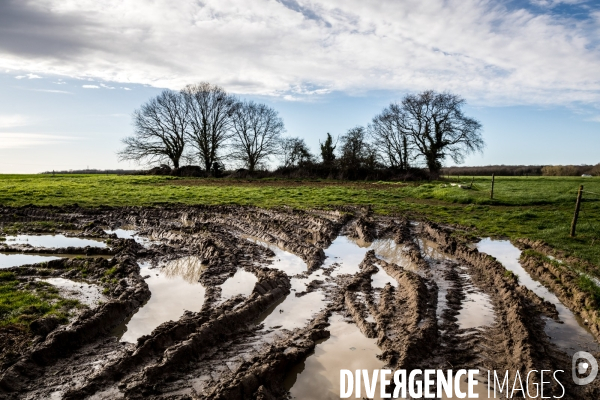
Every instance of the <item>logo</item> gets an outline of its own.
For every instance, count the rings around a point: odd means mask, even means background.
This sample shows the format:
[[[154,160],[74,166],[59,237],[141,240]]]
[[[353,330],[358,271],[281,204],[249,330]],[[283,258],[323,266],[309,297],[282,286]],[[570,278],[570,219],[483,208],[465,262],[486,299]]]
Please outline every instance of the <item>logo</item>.
[[[586,385],[592,382],[596,377],[598,373],[598,364],[595,358],[591,354],[584,351],[580,351],[573,354],[572,365],[572,377],[575,384],[580,385]],[[587,373],[589,373],[588,377],[580,378],[579,379],[578,375],[583,375]]]

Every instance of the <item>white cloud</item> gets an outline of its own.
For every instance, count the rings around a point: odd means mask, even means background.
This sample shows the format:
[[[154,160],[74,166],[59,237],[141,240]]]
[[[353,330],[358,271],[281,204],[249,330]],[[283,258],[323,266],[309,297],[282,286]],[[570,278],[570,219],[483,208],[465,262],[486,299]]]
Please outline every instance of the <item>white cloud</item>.
[[[22,148],[33,147],[44,145],[58,144],[73,140],[75,138],[63,136],[43,134],[25,133],[12,133],[0,132],[0,149]]]
[[[98,89],[101,87],[97,85],[82,85],[82,88],[87,89]]]
[[[112,87],[105,84],[100,84],[101,87],[107,89],[115,89],[115,87]]]
[[[252,1],[216,0],[178,2],[176,7],[167,0],[148,2],[140,0],[41,0],[30,5],[55,23],[67,21],[58,38],[51,37],[53,46],[60,46],[60,51],[30,54],[21,47],[11,52],[0,52],[0,67],[114,82],[132,82],[176,89],[188,83],[204,80],[222,85],[232,92],[274,95],[295,99],[318,96],[323,93],[342,91],[350,94],[373,90],[412,91],[427,89],[456,91],[478,104],[567,104],[578,102],[589,104],[600,101],[600,18],[575,21],[550,14],[534,14],[523,9],[508,9],[498,0],[406,0],[401,2],[345,0]],[[551,5],[562,0],[533,0]]]
[[[12,128],[27,125],[27,119],[25,116],[21,115],[0,115],[0,129]]]
[[[39,79],[43,78],[41,76],[30,73],[29,73],[25,75],[20,75],[15,77],[15,78],[20,80],[21,79]]]
[[[28,89],[32,91],[33,91],[49,93],[68,94],[74,94],[71,92],[62,90],[44,89]]]
[[[127,87],[122,87],[123,90],[128,91],[133,90]]]

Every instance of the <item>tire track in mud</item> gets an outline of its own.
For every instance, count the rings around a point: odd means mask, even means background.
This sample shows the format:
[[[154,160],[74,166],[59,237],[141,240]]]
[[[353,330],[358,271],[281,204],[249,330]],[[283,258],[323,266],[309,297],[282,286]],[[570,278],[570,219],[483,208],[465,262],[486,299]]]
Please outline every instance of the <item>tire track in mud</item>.
[[[525,287],[519,285],[515,279],[505,273],[505,268],[492,257],[480,253],[476,250],[458,242],[450,236],[450,232],[432,223],[427,223],[422,226],[422,234],[430,238],[439,245],[441,250],[454,257],[466,266],[474,284],[491,298],[495,312],[495,321],[493,325],[483,330],[477,355],[484,370],[508,371],[513,381],[517,370],[522,377],[532,370],[561,370],[569,372],[571,368],[571,358],[551,343],[544,331],[544,323],[540,316],[547,314],[556,317],[556,311],[553,305],[549,304]],[[560,382],[566,387],[567,398],[594,398],[599,392],[597,387],[592,385],[583,387],[574,385],[567,377]],[[552,394],[558,396],[563,392],[555,383],[552,387]],[[539,384],[539,375],[535,375],[536,381],[530,381],[530,391],[535,394],[534,382]]]
[[[475,368],[525,373],[531,369],[570,369],[570,359],[548,340],[541,315],[556,319],[555,308],[505,274],[503,265],[452,238],[449,230],[430,223],[413,224],[400,217],[375,217],[366,209],[341,208],[334,212],[224,206],[220,207],[136,208],[85,210],[77,208],[29,209],[13,210],[0,208],[0,221],[60,221],[96,237],[108,237],[103,229],[128,225],[159,242],[145,249],[138,245],[127,251],[114,249],[114,261],[104,261],[99,273],[118,262],[128,275],[125,284],[112,287],[113,304],[132,298],[141,306],[143,295],[132,296],[129,288],[145,285],[136,263],[142,260],[159,262],[185,256],[198,256],[205,266],[199,280],[207,288],[203,308],[187,312],[177,321],[165,322],[135,344],[119,343],[101,328],[86,336],[75,324],[64,331],[81,333],[82,341],[67,355],[59,347],[35,357],[35,349],[23,355],[25,359],[44,361],[2,371],[0,385],[8,397],[42,398],[58,392],[64,399],[95,398],[267,399],[284,397],[288,391],[281,385],[287,373],[312,354],[319,341],[328,337],[328,321],[333,312],[348,315],[366,337],[377,339],[381,359],[390,369]],[[385,238],[394,240],[402,260],[399,265],[366,248],[356,274],[331,273],[338,267],[334,262],[321,269],[327,249],[338,235],[345,235],[366,243]],[[301,327],[288,330],[255,324],[284,300],[318,291],[327,299],[320,311]],[[473,292],[488,295],[495,315],[490,324],[463,329],[460,324]],[[295,254],[307,263],[307,272],[293,278],[272,264],[273,251],[245,238],[251,235]],[[221,284],[241,268],[254,274],[258,280],[250,297],[237,296],[220,303]],[[97,326],[100,316],[111,326],[125,314],[131,315],[136,308],[104,305],[119,315],[104,311],[80,317],[83,326]],[[566,387],[571,398],[597,398],[598,387]],[[433,255],[425,252],[423,239],[432,240],[440,253]],[[23,275],[39,276],[38,266],[17,268]],[[386,285],[374,286],[375,275],[386,273]],[[304,284],[302,291],[291,292],[293,279]]]

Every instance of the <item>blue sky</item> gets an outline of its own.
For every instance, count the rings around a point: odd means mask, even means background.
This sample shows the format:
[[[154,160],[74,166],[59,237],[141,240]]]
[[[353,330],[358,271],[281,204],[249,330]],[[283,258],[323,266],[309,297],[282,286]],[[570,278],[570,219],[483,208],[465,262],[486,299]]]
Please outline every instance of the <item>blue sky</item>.
[[[481,120],[487,146],[483,154],[468,156],[466,165],[507,164],[597,164],[600,158],[600,2],[571,0],[494,1],[490,0],[373,1],[235,0],[178,2],[175,9],[169,1],[66,0],[0,1],[0,173],[37,172],[54,169],[105,168],[140,168],[134,164],[117,162],[116,152],[121,148],[120,139],[132,133],[131,112],[164,88],[178,89],[187,83],[208,81],[242,97],[264,102],[281,112],[289,135],[302,136],[315,151],[326,132],[338,135],[357,125],[365,125],[390,102],[399,100],[406,94],[428,89],[458,93],[467,100],[466,114]]]

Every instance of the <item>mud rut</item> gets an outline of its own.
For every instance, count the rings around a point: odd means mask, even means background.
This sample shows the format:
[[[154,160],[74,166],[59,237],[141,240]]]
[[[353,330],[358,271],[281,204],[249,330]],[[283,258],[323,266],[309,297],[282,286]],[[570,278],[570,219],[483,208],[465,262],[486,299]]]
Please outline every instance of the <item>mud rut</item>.
[[[518,371],[525,376],[530,369],[571,370],[571,358],[549,341],[542,317],[557,318],[556,308],[507,276],[504,267],[492,258],[453,238],[451,229],[424,222],[414,224],[401,217],[374,217],[368,209],[342,208],[332,211],[267,210],[237,207],[65,209],[53,208],[0,209],[0,223],[14,222],[51,221],[77,228],[77,236],[111,238],[111,249],[38,249],[34,252],[114,255],[112,259],[60,260],[9,269],[23,280],[45,277],[82,278],[105,287],[109,301],[92,310],[85,310],[68,325],[30,336],[31,346],[12,348],[14,354],[3,358],[0,380],[0,397],[9,399],[154,398],[268,399],[288,396],[282,382],[291,368],[311,355],[318,340],[329,337],[328,320],[332,313],[341,313],[367,337],[376,339],[381,351],[380,359],[391,369],[446,369],[479,368],[485,378],[487,370]],[[185,256],[198,256],[205,267],[199,279],[207,292],[202,310],[189,310],[177,321],[165,322],[135,344],[119,342],[111,332],[144,305],[151,295],[138,266],[139,261],[157,263]],[[367,251],[357,273],[332,276],[336,263],[324,269],[325,251],[340,234],[367,242],[384,238],[393,240],[401,250],[402,265],[385,261],[372,250]],[[256,323],[289,296],[301,296],[317,291],[324,295],[322,306],[303,327],[288,330]],[[483,326],[461,328],[460,315],[470,294],[485,295],[490,304],[491,322]],[[242,268],[258,278],[250,297],[238,296],[220,302],[220,285]],[[263,241],[298,256],[306,263],[307,271],[294,278],[273,266],[273,251],[259,242]],[[155,241],[145,248],[131,239],[118,239],[104,231],[126,225]],[[598,385],[579,387],[571,384],[568,373],[562,381],[568,393],[564,398],[600,398]],[[372,286],[372,276],[382,270],[396,281],[381,288]],[[293,279],[308,278],[304,291],[291,290]],[[5,248],[1,251],[30,251],[23,248]],[[102,281],[110,270],[114,280]],[[554,387],[554,394],[560,395],[561,387]]]

